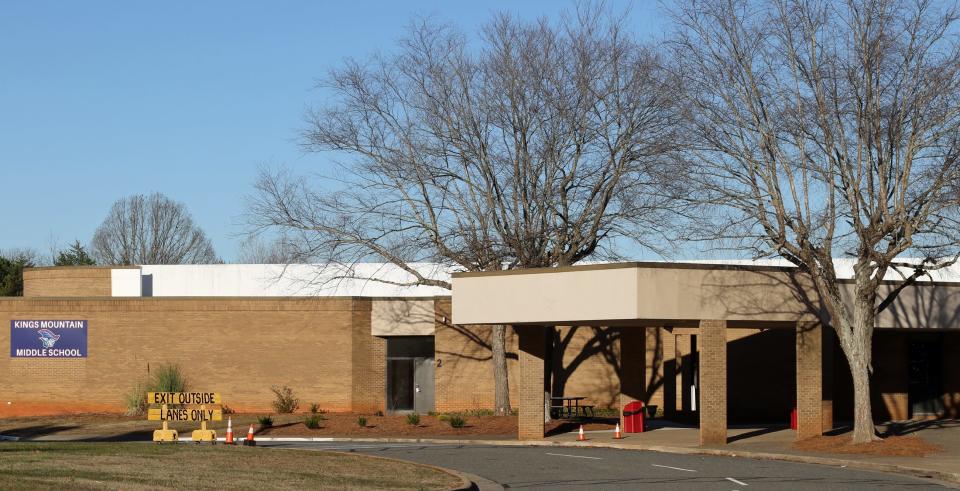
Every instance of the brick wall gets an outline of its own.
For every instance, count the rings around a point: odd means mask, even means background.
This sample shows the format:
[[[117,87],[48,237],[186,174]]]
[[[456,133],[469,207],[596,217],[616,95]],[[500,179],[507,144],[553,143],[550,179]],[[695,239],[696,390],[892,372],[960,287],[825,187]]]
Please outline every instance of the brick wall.
[[[587,398],[586,404],[607,408],[618,407],[620,390],[620,383],[616,365],[637,361],[633,373],[639,378],[636,382],[638,398],[642,398],[643,385],[644,335],[644,328],[625,328],[619,329],[583,326],[575,327],[559,326],[555,328],[560,340],[567,343],[555,349],[554,357],[562,356],[562,366],[555,363],[553,367],[553,395],[582,396]],[[618,340],[622,335],[637,336],[636,349],[626,349],[621,360],[621,349]]]
[[[785,328],[765,329],[727,328],[728,352],[728,422],[732,424],[747,423],[762,423],[787,424],[796,402],[796,385],[797,381],[795,348],[796,342],[794,329]]]
[[[878,331],[874,334],[872,351],[874,372],[871,378],[872,403],[874,416],[877,421],[902,420],[909,418],[909,345],[907,333]]]
[[[488,326],[455,326],[450,324],[450,299],[436,299],[436,308],[435,354],[437,365],[435,372],[435,407],[438,412],[446,412],[476,409],[492,409],[494,405],[494,382],[490,346],[492,328]],[[517,407],[518,361],[518,341],[514,330],[508,327],[506,340],[507,352],[508,376],[512,406]]]
[[[679,399],[678,388],[678,360],[676,356],[676,347],[675,345],[677,336],[667,329],[663,329],[661,333],[663,357],[663,374],[662,391],[664,415],[667,417],[674,417],[677,411]]]
[[[677,369],[676,374],[676,402],[677,414],[681,416],[688,413],[692,410],[691,394],[688,388],[693,379],[693,370],[692,339],[690,334],[675,333],[675,357]]]
[[[619,351],[622,367],[620,382],[620,398],[619,402],[622,413],[622,407],[633,401],[646,399],[645,380],[646,369],[645,356],[647,349],[646,328],[637,327],[627,327],[620,329]]]
[[[37,269],[31,268],[24,269],[24,297],[108,297],[112,295],[111,267],[46,267]]]
[[[945,412],[944,417],[951,418],[960,418],[960,332],[949,332],[943,334],[942,353],[942,385],[944,392],[943,399]]]
[[[351,352],[352,360],[351,368],[352,372],[352,407],[354,412],[362,412],[373,413],[377,411],[386,411],[385,399],[386,389],[385,385],[386,375],[386,339],[371,335],[371,313],[373,301],[365,298],[353,300],[351,337],[352,336]]]
[[[351,410],[351,383],[353,303],[352,299],[208,299],[202,300],[141,298],[66,300],[36,299],[0,299],[0,346],[9,346],[10,319],[88,319],[88,358],[68,360],[0,357],[0,400],[13,404],[0,406],[0,411],[14,411],[19,406],[35,408],[35,413],[79,408],[123,410],[123,395],[160,363],[176,363],[184,370],[194,389],[220,391],[226,404],[237,410],[268,411],[272,400],[271,385],[286,384],[293,388],[305,407],[311,401],[330,411]]]

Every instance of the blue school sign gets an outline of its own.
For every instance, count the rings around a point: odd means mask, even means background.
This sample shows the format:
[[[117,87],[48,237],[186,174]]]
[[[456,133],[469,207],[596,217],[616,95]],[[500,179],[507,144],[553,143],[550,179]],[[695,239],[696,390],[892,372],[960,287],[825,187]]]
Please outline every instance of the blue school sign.
[[[11,320],[10,331],[10,356],[26,358],[87,358],[87,335],[88,321],[84,320]]]

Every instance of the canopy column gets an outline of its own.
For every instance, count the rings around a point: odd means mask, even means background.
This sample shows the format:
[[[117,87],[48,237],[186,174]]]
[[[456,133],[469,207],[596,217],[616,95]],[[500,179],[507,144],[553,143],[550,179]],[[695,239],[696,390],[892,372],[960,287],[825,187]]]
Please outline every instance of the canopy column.
[[[726,320],[701,320],[699,324],[699,364],[700,400],[697,406],[700,414],[700,445],[725,445],[727,441],[727,357]]]
[[[546,328],[542,326],[515,326],[515,330],[518,335],[519,355],[519,371],[518,438],[522,440],[540,439],[544,437],[545,410],[544,379],[546,344]]]
[[[823,399],[823,351],[824,339],[822,326],[819,322],[801,321],[797,323],[796,334],[796,351],[797,429],[796,436],[798,440],[822,435],[823,431],[825,403],[830,402]]]

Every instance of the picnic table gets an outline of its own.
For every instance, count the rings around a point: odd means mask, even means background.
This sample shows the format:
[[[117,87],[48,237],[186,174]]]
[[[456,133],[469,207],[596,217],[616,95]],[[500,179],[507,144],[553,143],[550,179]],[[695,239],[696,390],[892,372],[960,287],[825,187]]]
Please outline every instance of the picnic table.
[[[584,405],[580,403],[587,398],[583,396],[566,396],[564,397],[551,397],[551,411],[555,410],[559,413],[561,417],[570,418],[578,418],[582,416],[593,416],[593,405]]]

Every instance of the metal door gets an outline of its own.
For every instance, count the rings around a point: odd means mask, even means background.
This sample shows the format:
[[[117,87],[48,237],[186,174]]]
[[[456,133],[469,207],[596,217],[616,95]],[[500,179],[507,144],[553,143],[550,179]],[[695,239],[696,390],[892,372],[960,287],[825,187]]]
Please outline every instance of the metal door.
[[[435,389],[434,366],[434,359],[418,357],[414,359],[414,411],[418,413],[428,413],[434,411],[434,397]]]

